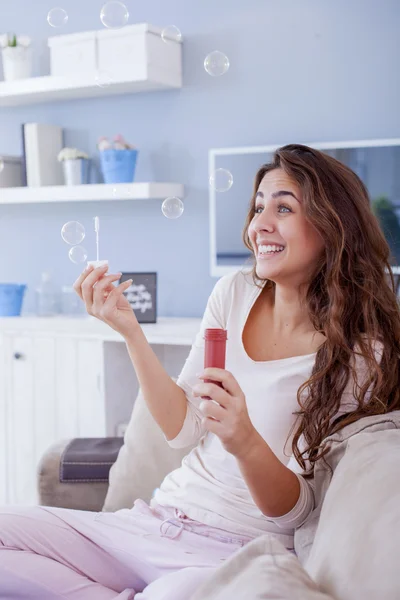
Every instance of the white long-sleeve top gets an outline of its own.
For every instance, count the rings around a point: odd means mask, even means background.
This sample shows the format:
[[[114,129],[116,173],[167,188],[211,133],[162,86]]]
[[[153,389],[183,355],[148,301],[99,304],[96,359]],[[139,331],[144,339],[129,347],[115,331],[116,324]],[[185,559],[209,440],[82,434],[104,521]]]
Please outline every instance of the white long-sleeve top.
[[[197,443],[196,447],[185,456],[180,467],[166,476],[151,502],[151,506],[161,505],[179,508],[190,518],[234,534],[252,537],[267,533],[275,534],[289,549],[293,548],[294,529],[301,525],[313,509],[314,501],[312,484],[301,476],[302,470],[291,452],[292,433],[285,447],[285,441],[296,418],[293,412],[298,409],[297,394],[298,388],[310,377],[317,353],[269,361],[255,361],[248,356],[243,345],[242,333],[250,311],[261,291],[253,282],[250,274],[239,271],[222,278],[217,282],[209,298],[200,329],[177,382],[188,398],[187,414],[181,430],[176,437],[168,442],[172,448],[183,448]],[[227,329],[226,369],[234,375],[245,395],[249,416],[255,428],[282,462],[297,474],[300,484],[300,497],[294,508],[287,514],[274,519],[263,514],[254,502],[234,456],[227,452],[216,435],[205,430],[201,424],[202,414],[199,408],[202,399],[193,397],[192,388],[199,381],[196,375],[204,370],[204,332],[205,328],[220,328]],[[355,404],[351,377],[342,399],[341,409],[336,416]],[[362,370],[362,363],[357,363],[357,373]]]

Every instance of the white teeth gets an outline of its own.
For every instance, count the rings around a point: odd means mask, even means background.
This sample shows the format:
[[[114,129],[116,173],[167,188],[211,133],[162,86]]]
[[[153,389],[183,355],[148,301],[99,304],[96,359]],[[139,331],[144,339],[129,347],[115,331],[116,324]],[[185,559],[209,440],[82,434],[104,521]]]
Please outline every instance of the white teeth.
[[[259,245],[258,249],[260,254],[265,253],[274,252],[278,252],[283,250],[284,248],[283,246],[269,245]]]

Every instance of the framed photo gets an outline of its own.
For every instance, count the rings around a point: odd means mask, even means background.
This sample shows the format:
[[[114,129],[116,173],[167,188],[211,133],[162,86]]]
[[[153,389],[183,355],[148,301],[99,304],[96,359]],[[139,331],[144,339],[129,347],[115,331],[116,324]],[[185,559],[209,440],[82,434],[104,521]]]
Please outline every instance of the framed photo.
[[[139,323],[156,323],[157,317],[157,272],[151,272],[149,273],[122,273],[119,283],[132,279],[132,284],[124,293],[127,299],[132,308]]]

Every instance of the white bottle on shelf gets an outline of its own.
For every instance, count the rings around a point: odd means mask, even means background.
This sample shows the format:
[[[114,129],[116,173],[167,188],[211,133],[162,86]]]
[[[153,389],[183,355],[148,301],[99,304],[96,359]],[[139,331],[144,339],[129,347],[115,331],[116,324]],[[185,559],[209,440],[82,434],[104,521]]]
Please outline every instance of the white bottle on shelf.
[[[41,283],[36,289],[36,315],[40,317],[46,317],[53,316],[59,313],[59,293],[57,288],[51,280],[51,274],[48,272],[43,272],[41,276]]]

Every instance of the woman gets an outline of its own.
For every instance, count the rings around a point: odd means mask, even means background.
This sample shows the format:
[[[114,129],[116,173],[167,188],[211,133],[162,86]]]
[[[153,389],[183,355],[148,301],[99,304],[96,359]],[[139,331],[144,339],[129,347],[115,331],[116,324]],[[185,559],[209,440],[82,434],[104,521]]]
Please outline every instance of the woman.
[[[133,507],[108,514],[43,507],[2,509],[0,516],[0,596],[12,598],[117,599],[188,600],[198,585],[241,546],[263,534],[276,536],[293,552],[293,534],[314,508],[310,480],[315,462],[324,458],[317,452],[322,439],[347,424],[366,415],[385,413],[399,408],[399,360],[400,320],[392,273],[390,287],[384,269],[389,267],[389,247],[372,212],[365,188],[355,173],[334,159],[306,146],[290,145],[277,150],[271,164],[264,165],[257,173],[243,239],[255,256],[253,274],[240,271],[219,280],[209,298],[200,331],[176,384],[167,374],[150,347],[123,293],[130,282],[113,285],[120,275],[106,275],[106,269],[85,270],[73,285],[89,311],[123,335],[148,407],[172,448],[196,445],[178,468],[166,477],[149,505],[137,499]],[[213,327],[228,329],[227,370],[207,369],[202,373],[205,328]],[[221,382],[222,388],[203,379]],[[288,442],[292,456],[284,451]]]

